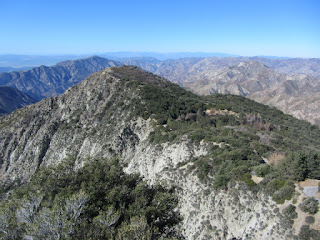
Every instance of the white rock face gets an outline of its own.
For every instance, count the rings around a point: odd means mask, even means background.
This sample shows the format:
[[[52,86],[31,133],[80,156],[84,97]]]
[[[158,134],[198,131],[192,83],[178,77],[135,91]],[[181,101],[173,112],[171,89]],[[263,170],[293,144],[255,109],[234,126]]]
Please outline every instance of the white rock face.
[[[171,144],[167,143],[156,145],[150,145],[144,134],[144,140],[140,142],[136,148],[134,153],[127,152],[123,154],[124,160],[128,164],[124,171],[131,173],[137,172],[144,176],[147,181],[152,184],[159,182],[165,183],[169,186],[176,186],[179,200],[179,205],[178,209],[181,214],[183,221],[180,227],[184,235],[188,239],[263,239],[267,240],[272,239],[290,239],[291,229],[283,224],[283,218],[279,212],[278,208],[270,198],[263,195],[257,196],[249,191],[243,184],[238,184],[230,187],[228,191],[214,191],[199,180],[195,171],[192,167],[192,162],[182,165],[193,157],[197,157],[207,154],[207,144],[195,145],[184,136],[178,143]],[[142,130],[145,134],[150,128],[149,122],[141,123],[143,122],[140,118],[138,126],[142,128],[135,133],[139,136]]]

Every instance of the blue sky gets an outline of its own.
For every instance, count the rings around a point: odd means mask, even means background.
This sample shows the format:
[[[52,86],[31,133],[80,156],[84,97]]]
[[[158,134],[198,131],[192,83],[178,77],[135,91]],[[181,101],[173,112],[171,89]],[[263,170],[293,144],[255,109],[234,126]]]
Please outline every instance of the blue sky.
[[[192,1],[186,0],[162,0],[134,1],[120,0],[106,1],[90,0],[86,1],[76,0],[0,0],[0,54],[92,54],[119,51],[168,52],[218,52],[250,56],[258,55],[300,57],[320,57],[320,0],[256,0],[252,1],[230,0],[196,0]]]

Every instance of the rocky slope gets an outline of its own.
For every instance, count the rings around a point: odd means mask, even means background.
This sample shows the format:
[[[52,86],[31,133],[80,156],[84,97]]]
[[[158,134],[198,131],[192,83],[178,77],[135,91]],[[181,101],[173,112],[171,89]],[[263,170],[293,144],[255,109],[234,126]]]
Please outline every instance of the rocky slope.
[[[0,178],[2,185],[7,186],[15,182],[26,182],[39,167],[59,163],[70,154],[76,158],[76,168],[80,168],[90,158],[106,158],[118,156],[128,173],[139,172],[151,183],[161,182],[176,187],[179,200],[179,210],[183,218],[180,228],[186,239],[290,239],[298,232],[279,210],[279,206],[262,189],[249,187],[253,184],[248,173],[252,167],[260,164],[262,154],[266,154],[292,148],[306,151],[311,149],[318,151],[320,130],[276,111],[241,97],[218,95],[212,98],[200,98],[159,77],[135,67],[124,66],[117,68],[109,68],[91,75],[88,79],[69,89],[59,97],[49,98],[0,118]],[[236,103],[240,106],[221,107]],[[229,175],[234,181],[225,182]],[[222,184],[225,188],[214,187],[213,181],[217,186]],[[223,174],[224,169],[229,169],[230,173]],[[283,125],[282,121],[287,121],[291,123]],[[301,129],[308,132],[302,134]]]
[[[313,124],[320,125],[320,99],[319,84],[306,86],[306,89],[301,89],[298,85],[297,81],[288,80],[278,85],[276,89],[267,89],[263,91],[254,93],[249,96],[250,98],[262,103],[266,104],[270,106],[274,106],[286,113],[290,114],[296,117],[310,122]],[[308,83],[303,82],[303,85]]]
[[[221,93],[235,94],[245,96],[267,105],[276,107],[279,109],[300,119],[306,120],[314,124],[319,124],[320,116],[320,103],[319,101],[320,79],[315,77],[304,75],[288,75],[279,73],[272,69],[257,61],[251,61],[247,62],[242,62],[235,66],[227,67],[217,70],[206,71],[199,74],[193,78],[193,82],[185,83],[184,86],[200,94],[211,94],[216,92]]]
[[[90,58],[71,61],[67,61],[61,62],[51,67],[43,66],[37,67],[30,70],[24,71],[5,73],[0,73],[0,85],[12,86],[28,94],[34,98],[39,100],[46,97],[56,96],[64,92],[68,88],[78,83],[86,78],[91,74],[107,67],[120,66],[119,62],[107,60],[108,59],[97,57],[90,57]]]
[[[26,94],[12,87],[0,86],[0,116],[10,113],[15,110],[36,102],[37,101]]]

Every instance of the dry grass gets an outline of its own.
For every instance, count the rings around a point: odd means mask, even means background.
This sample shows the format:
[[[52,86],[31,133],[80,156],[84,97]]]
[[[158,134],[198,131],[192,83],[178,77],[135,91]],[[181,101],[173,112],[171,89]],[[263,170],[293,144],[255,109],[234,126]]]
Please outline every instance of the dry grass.
[[[299,184],[301,187],[314,186],[318,186],[318,185],[320,181],[320,180],[308,179],[307,180],[299,182]]]
[[[271,165],[272,164],[276,166],[280,164],[285,157],[285,155],[281,153],[275,152],[274,153],[270,155],[267,159],[265,158],[263,158],[267,164]]]

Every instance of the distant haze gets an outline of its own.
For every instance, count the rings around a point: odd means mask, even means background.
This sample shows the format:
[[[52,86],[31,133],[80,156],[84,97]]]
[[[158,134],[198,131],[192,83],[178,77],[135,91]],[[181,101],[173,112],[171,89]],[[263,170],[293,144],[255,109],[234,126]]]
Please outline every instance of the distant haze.
[[[123,60],[135,58],[154,58],[158,60],[176,59],[185,58],[197,58],[220,57],[241,57],[233,54],[225,53],[220,53],[198,52],[173,52],[169,53],[151,52],[107,52],[100,54],[94,54],[72,55],[15,55],[11,54],[3,55],[0,54],[0,72],[16,71],[30,69],[33,67],[40,66],[40,65],[51,66],[61,61],[70,60],[75,60],[84,58],[96,55],[102,57],[113,60]],[[266,58],[275,59],[288,58],[283,56],[264,56]]]
[[[108,53],[96,54],[74,55],[8,55],[0,55],[0,68],[3,67],[9,68],[10,67],[18,68],[25,67],[33,67],[43,65],[50,66],[55,64],[61,61],[68,60],[74,60],[96,55],[110,59],[119,60],[129,58],[133,58],[150,57],[155,58],[159,60],[172,59],[176,59],[188,57],[236,57],[237,55],[230,54],[224,53],[216,53],[194,52],[161,53],[151,52],[106,52]],[[16,69],[7,69],[5,70],[12,71]]]

